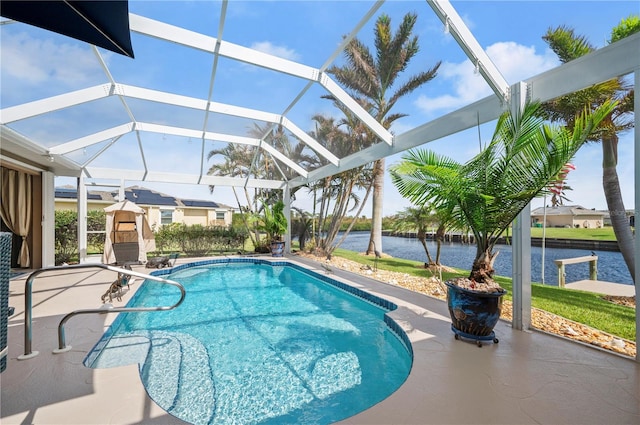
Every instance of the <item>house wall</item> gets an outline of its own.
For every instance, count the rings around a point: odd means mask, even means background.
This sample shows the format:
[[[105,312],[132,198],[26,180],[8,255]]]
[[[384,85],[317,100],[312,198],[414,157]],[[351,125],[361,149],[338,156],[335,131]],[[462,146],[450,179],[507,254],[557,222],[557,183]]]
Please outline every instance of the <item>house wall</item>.
[[[232,213],[229,211],[224,211],[224,219],[220,220],[217,219],[217,214],[218,210],[213,209],[195,208],[185,208],[176,208],[173,215],[173,221],[191,225],[198,224],[204,226],[227,226],[231,224],[232,220]]]
[[[68,210],[77,211],[77,200],[73,199],[56,199],[54,205],[56,211],[64,210]],[[87,203],[87,211],[94,210],[100,210],[111,205],[111,203],[105,202],[93,202],[89,200]]]
[[[207,225],[209,221],[209,215],[207,210],[195,209],[186,209],[186,207],[183,211],[183,222],[188,225],[198,224],[203,225]]]
[[[147,206],[139,206],[145,210],[145,214],[150,227],[153,230],[157,229],[160,225],[160,212],[159,208],[155,207]]]
[[[154,206],[140,206],[145,209],[149,225],[153,228],[161,227],[161,211],[172,210],[172,223],[183,223],[189,225],[193,225],[198,224],[204,226],[212,225],[221,226],[229,226],[232,222],[232,211],[225,211],[225,215],[224,220],[216,220],[217,210],[213,209],[176,207],[164,206],[160,207]]]
[[[183,223],[189,225],[199,224],[205,226],[209,225],[222,226],[229,226],[232,222],[232,211],[224,211],[224,220],[216,220],[217,210],[213,209],[199,208],[190,208],[167,206],[159,206],[137,205],[144,210],[149,224],[152,229],[156,229],[161,226],[161,211],[172,210],[172,223]],[[77,201],[74,199],[55,199],[55,210],[77,210]],[[97,210],[102,209],[110,205],[110,203],[88,201],[87,210]]]
[[[574,227],[589,228],[600,228],[604,226],[603,216],[599,215],[582,215],[574,217]]]
[[[568,215],[546,215],[546,227],[550,227],[593,228],[600,228],[604,226],[603,215],[583,215],[575,216],[566,214]],[[543,223],[543,216],[532,216],[532,225],[534,226],[538,223]]]

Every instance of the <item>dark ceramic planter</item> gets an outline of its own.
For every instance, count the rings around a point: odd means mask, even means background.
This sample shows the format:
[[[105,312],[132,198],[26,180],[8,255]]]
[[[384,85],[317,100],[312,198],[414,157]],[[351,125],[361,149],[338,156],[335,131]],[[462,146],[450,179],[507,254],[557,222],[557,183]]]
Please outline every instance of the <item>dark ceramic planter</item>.
[[[507,291],[492,293],[479,292],[462,288],[445,281],[447,288],[447,303],[452,322],[452,329],[456,335],[456,339],[460,336],[476,340],[480,346],[480,341],[494,340],[494,342],[498,342],[493,331],[501,313],[503,296]]]
[[[283,257],[284,252],[285,242],[283,241],[271,241],[270,247],[271,249],[271,253],[273,257]]]

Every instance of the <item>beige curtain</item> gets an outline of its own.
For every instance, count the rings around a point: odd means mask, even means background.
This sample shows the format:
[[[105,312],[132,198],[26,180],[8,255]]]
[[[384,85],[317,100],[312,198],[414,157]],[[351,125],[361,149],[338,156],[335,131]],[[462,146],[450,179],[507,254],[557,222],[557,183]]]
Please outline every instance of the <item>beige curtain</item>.
[[[31,200],[32,192],[32,175],[22,172],[1,167],[0,215],[2,219],[12,232],[22,237],[22,241],[18,263],[23,267],[30,267],[30,257],[27,240],[31,226],[32,204]]]

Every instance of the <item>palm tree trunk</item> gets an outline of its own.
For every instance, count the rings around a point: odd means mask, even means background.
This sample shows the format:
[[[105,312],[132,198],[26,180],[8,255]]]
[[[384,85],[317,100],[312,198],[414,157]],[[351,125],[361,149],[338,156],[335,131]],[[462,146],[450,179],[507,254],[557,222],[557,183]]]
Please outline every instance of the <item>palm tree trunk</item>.
[[[476,255],[476,258],[473,263],[469,278],[470,279],[476,282],[488,282],[493,280],[493,276],[495,272],[493,265],[498,254],[498,252],[492,253],[490,249],[487,249]]]
[[[618,138],[616,134],[603,137],[602,141],[603,157],[603,187],[613,229],[618,243],[619,249],[630,273],[635,283],[635,267],[634,256],[635,252],[633,236],[626,213],[622,197],[616,168],[617,164],[617,150]]]
[[[243,213],[241,214],[240,214],[243,224],[245,227],[252,243],[254,247],[257,246],[257,241],[256,241],[252,232],[253,229],[250,226],[247,220],[246,215],[247,214]],[[242,212],[242,206],[239,200],[239,196],[238,195],[235,187],[231,187],[236,200],[238,206],[238,210]]]
[[[385,159],[383,158],[376,161],[374,165],[373,174],[374,183],[373,184],[372,209],[372,225],[369,245],[366,252],[366,255],[374,254],[374,251],[383,252],[382,243],[382,225],[383,203],[384,175],[385,163]]]
[[[441,251],[442,242],[444,238],[445,232],[445,226],[441,225],[439,225],[436,231],[435,237],[437,242],[436,263],[436,265],[440,266],[441,265],[440,261]]]
[[[329,260],[330,256],[337,246],[333,244],[333,243],[339,231],[343,219],[349,206],[350,195],[353,191],[354,181],[349,179],[342,187],[335,204],[334,207],[331,220],[324,245],[324,249]]]
[[[421,236],[418,237],[418,238],[422,245],[425,251],[428,261],[428,265],[432,265],[435,264],[430,254],[426,241],[426,237],[423,235]]]
[[[362,211],[371,192],[372,187],[373,186],[369,185],[362,200],[359,208],[353,219],[348,226],[346,230],[343,234],[341,238],[335,245],[332,251],[339,247],[344,241],[348,235],[355,224]]]

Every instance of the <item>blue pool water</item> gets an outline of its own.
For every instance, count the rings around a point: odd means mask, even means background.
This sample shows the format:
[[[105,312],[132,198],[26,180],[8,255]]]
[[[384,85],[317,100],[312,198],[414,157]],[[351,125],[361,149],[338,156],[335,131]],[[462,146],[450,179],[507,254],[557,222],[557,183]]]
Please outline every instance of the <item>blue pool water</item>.
[[[367,296],[367,301],[333,285],[349,288],[322,275],[315,276],[294,265],[267,265],[256,259],[254,263],[246,263],[225,262],[198,266],[180,266],[168,277],[185,285],[187,295],[182,305],[172,311],[121,314],[85,360],[87,366],[99,368],[138,363],[142,380],[151,398],[171,414],[185,421],[198,424],[328,424],[353,415],[386,398],[404,382],[411,367],[412,357],[401,330],[392,331],[387,324],[394,325],[384,314],[390,310],[375,303],[394,308],[393,304],[352,288],[357,294]],[[131,300],[129,306],[171,305],[179,296],[175,287],[146,281]]]

